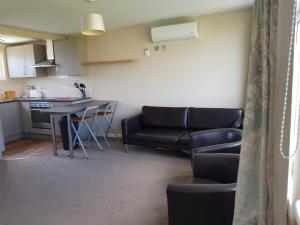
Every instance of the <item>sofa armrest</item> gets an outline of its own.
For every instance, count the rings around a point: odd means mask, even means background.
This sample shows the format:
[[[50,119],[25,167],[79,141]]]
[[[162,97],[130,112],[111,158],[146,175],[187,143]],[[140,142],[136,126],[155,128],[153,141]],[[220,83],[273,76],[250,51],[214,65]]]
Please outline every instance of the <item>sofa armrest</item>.
[[[238,117],[232,127],[235,128],[239,129],[243,129],[243,115],[242,115]]]
[[[236,183],[238,173],[239,163],[239,154],[224,154],[220,153],[216,154],[204,153],[194,153],[192,156],[192,164],[193,176],[216,181],[222,183]]]
[[[124,119],[121,121],[122,131],[122,135],[123,143],[126,144],[127,142],[127,136],[132,133],[133,133],[142,129],[141,118],[142,118],[142,114],[140,114],[126,119]]]
[[[169,225],[203,224],[208,225],[232,225],[235,198],[236,184],[169,184],[167,190],[168,209],[169,221]]]
[[[191,151],[194,153],[227,153],[240,154],[241,145],[241,141],[239,141],[237,142],[227,143],[215,145],[201,147],[195,148]]]

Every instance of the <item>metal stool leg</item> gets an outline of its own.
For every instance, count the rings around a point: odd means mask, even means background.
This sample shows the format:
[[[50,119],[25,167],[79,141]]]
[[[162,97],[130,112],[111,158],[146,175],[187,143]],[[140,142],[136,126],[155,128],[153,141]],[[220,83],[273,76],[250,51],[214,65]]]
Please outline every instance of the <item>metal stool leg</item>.
[[[105,142],[108,147],[109,149],[110,147],[110,145],[101,127],[101,123],[99,122],[97,118],[95,118],[95,122],[97,125],[100,135],[104,140]]]
[[[129,153],[129,148],[127,144],[125,144],[125,152],[128,153]]]
[[[115,136],[118,138],[118,135],[114,128],[112,126],[110,122],[111,121],[107,121],[109,120],[105,117],[107,116],[104,116],[104,120],[105,120],[108,126],[107,135],[111,129],[112,130]]]
[[[86,158],[90,158],[89,157],[84,146],[78,133],[79,129],[77,131],[74,125],[74,123],[71,123],[71,125],[73,129],[75,134],[75,138],[74,141],[78,139],[80,145],[85,154]],[[75,141],[74,143],[73,141],[73,147],[74,145]]]
[[[102,147],[95,136],[93,132],[86,121],[84,121],[84,123],[88,129],[90,133],[90,134],[93,138],[96,143],[100,149],[101,150],[103,151],[103,148]]]

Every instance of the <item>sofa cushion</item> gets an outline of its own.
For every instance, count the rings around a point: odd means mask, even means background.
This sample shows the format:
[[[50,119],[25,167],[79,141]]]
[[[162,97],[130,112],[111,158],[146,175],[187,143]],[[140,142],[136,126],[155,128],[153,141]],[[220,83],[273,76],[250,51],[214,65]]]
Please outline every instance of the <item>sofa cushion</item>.
[[[242,120],[243,114],[243,110],[241,109],[217,108],[189,108],[188,113],[188,129],[199,130],[215,129],[222,128],[230,128],[232,127],[237,128],[241,127]]]
[[[165,144],[177,144],[179,138],[184,131],[180,129],[176,129],[158,128],[144,128],[144,129],[135,133],[128,135],[128,139],[131,140],[146,142],[160,143]]]
[[[180,136],[178,140],[178,144],[183,145],[190,145],[191,141],[190,134],[192,131],[187,130],[183,132],[181,136]]]
[[[142,109],[142,122],[143,126],[152,127],[174,128],[182,129],[186,129],[187,127],[187,108],[185,107],[158,107],[144,106]]]

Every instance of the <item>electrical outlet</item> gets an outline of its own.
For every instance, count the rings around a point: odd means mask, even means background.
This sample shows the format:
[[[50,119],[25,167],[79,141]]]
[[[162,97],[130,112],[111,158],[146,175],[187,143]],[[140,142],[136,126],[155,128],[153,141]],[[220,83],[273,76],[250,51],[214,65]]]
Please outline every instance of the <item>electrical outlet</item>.
[[[154,46],[154,51],[159,51],[159,45],[155,45],[157,46]]]
[[[167,49],[166,45],[162,45],[161,47],[162,51],[166,51]]]

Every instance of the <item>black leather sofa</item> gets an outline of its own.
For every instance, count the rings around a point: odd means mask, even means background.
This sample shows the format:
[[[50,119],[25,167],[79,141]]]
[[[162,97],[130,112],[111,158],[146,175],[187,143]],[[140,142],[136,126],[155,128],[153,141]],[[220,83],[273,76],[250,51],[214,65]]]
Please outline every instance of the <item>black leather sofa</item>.
[[[169,184],[167,188],[168,211],[169,225],[232,225],[233,219],[235,199],[236,185],[238,170],[239,158],[239,154],[227,154],[218,153],[214,154],[208,153],[199,153],[193,155],[192,165],[193,169],[193,177],[183,184]]]
[[[198,139],[192,134],[198,131],[206,132],[208,130],[223,128],[241,128],[243,120],[243,109],[215,108],[209,108],[165,107],[161,107],[143,106],[141,114],[122,120],[122,136],[124,144],[128,144],[148,146],[158,148],[183,149],[190,149],[191,143],[191,139]]]

